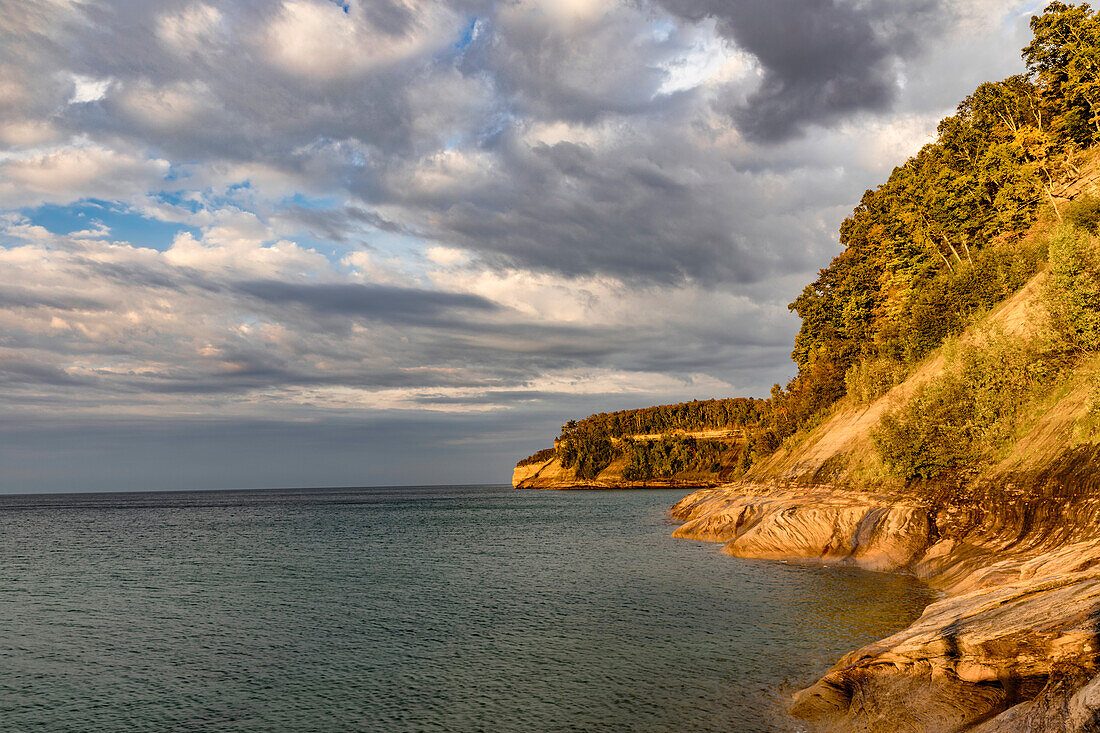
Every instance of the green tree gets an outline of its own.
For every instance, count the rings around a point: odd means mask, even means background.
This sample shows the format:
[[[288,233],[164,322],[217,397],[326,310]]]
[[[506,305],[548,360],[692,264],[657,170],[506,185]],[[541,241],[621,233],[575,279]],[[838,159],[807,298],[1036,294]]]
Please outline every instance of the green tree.
[[[1057,119],[1059,126],[1067,138],[1086,145],[1100,138],[1100,23],[1088,3],[1074,5],[1052,1],[1041,15],[1032,17],[1030,25],[1035,39],[1022,51],[1030,72],[1036,76],[1042,90],[1044,104]]]

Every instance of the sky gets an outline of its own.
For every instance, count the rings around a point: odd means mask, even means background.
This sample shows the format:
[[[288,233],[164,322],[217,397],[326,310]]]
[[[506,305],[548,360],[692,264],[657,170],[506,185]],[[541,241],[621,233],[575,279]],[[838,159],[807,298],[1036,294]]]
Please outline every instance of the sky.
[[[711,397],[762,396],[794,375],[790,353],[799,322],[786,307],[839,251],[837,228],[862,195],[933,137],[937,123],[980,83],[1022,72],[1029,17],[1041,7],[1031,0],[227,0],[0,0],[0,492],[145,490],[509,482],[515,461],[550,444],[564,421],[591,413]]]

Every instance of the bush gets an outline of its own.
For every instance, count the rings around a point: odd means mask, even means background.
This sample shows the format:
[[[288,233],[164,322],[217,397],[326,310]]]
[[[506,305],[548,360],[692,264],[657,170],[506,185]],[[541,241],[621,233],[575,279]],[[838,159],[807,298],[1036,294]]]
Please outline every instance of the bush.
[[[952,335],[960,333],[976,316],[988,310],[1020,289],[1040,269],[1045,253],[1042,240],[1000,241],[973,252],[973,262],[964,260],[955,264],[955,271],[940,269],[913,289],[909,298],[907,315],[901,319],[897,329],[898,347],[885,350],[910,363],[920,360]]]
[[[1065,221],[1075,227],[1094,234],[1100,229],[1100,197],[1090,195],[1072,202],[1065,207],[1064,217]]]
[[[729,447],[720,441],[697,440],[692,437],[677,437],[664,436],[658,440],[650,441],[624,440],[620,447],[629,459],[623,473],[624,480],[635,481],[657,478],[669,478],[681,472],[717,473],[721,470]]]
[[[611,440],[604,435],[594,434],[574,434],[560,441],[558,447],[558,454],[564,468],[574,468],[578,477],[589,480],[595,479],[612,461],[616,454],[615,448]]]
[[[857,363],[848,369],[845,376],[846,393],[859,404],[865,404],[871,402],[887,392],[892,387],[904,380],[907,370],[904,364],[893,358],[867,359]]]
[[[555,453],[555,448],[546,448],[548,449],[543,449],[519,461],[516,465],[516,467],[521,467],[538,463],[542,463],[551,459]]]
[[[903,479],[932,478],[952,469],[971,463],[973,459],[973,409],[962,381],[950,377],[924,389],[898,412],[884,415],[872,436],[885,464]]]
[[[966,469],[989,457],[1012,436],[1021,408],[1038,386],[1049,383],[1067,365],[1062,355],[1031,336],[1009,336],[997,331],[987,331],[976,336],[972,342],[950,348],[943,372],[924,386],[899,410],[885,415],[871,435],[884,462],[901,479],[931,478]]]
[[[1049,256],[1051,276],[1045,294],[1054,328],[1075,347],[1090,351],[1100,348],[1100,251],[1096,238],[1082,229],[1062,225],[1052,233],[1049,246]]]

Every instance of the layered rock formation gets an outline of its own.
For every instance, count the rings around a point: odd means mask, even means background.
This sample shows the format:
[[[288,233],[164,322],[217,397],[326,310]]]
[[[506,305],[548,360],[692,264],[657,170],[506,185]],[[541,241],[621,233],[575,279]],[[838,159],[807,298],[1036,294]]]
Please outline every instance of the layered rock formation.
[[[624,478],[625,458],[621,456],[616,458],[593,479],[586,479],[578,476],[574,468],[564,468],[558,456],[554,455],[544,460],[517,465],[513,472],[512,483],[514,489],[600,489],[623,488],[682,488],[713,487],[723,484],[722,473],[728,474],[732,466],[727,464],[720,467],[718,471],[681,471],[665,478],[649,478],[642,481],[629,481]],[[727,430],[673,432],[673,437],[691,437],[702,440],[718,440],[734,445],[740,439]],[[627,436],[632,439],[638,441],[659,439],[664,436],[651,434]],[[727,459],[736,458],[736,453],[730,453]]]
[[[884,481],[872,432],[883,414],[904,402],[945,368],[942,355],[934,355],[910,378],[870,405],[840,405],[823,423],[752,469],[744,482],[694,492],[672,507],[672,516],[683,522],[673,536],[724,543],[724,552],[741,557],[848,563],[874,570],[912,573],[943,593],[910,628],[844,656],[819,682],[795,696],[791,710],[818,731],[876,731],[934,733],[953,731],[1100,732],[1100,445],[1095,442],[1098,362],[1094,358],[1040,395],[1010,441],[981,469],[934,483]],[[989,315],[984,325],[1025,339],[1038,321],[1043,274]]]
[[[834,404],[815,426],[788,437],[776,451],[754,460],[746,473],[720,470],[697,482],[704,487],[675,504],[670,514],[683,523],[673,536],[725,544],[724,551],[737,557],[853,564],[872,570],[912,573],[943,594],[907,629],[846,655],[815,684],[795,695],[791,710],[816,732],[989,733],[1100,733],[1100,355],[1064,344],[1022,378],[1015,418],[1001,424],[997,437],[974,447],[975,454],[943,474],[891,472],[881,445],[883,417],[897,412],[958,368],[946,346],[931,354],[901,383],[867,405],[847,397]],[[1000,356],[980,363],[995,371],[1009,351],[993,351],[990,342],[1039,343],[1052,322],[1043,293],[1055,279],[1043,271],[960,336],[955,345]],[[512,483],[519,488],[610,488],[624,486],[622,464],[613,463],[593,481],[581,481],[553,457],[517,468]],[[1069,183],[1049,196],[1057,209],[1083,194],[1100,196],[1100,155],[1093,155]],[[1062,350],[1073,355],[1062,372],[1055,364]],[[737,484],[720,483],[722,475],[743,477]],[[993,399],[974,409],[993,412]],[[983,373],[959,379],[981,382]]]
[[[846,655],[818,683],[796,695],[791,711],[821,731],[1100,731],[1100,502],[1091,485],[1100,477],[1100,450],[1091,449],[1066,456],[1059,469],[1029,476],[1015,488],[986,487],[965,494],[871,493],[821,485],[741,484],[697,491],[676,504],[671,514],[684,523],[673,536],[725,543],[724,552],[741,557],[849,563],[876,570],[912,572],[945,594],[908,629]]]
[[[840,401],[816,427],[791,438],[764,460],[754,463],[740,483],[704,487],[674,505],[671,516],[683,522],[673,536],[723,543],[725,552],[739,557],[855,564],[872,570],[912,573],[943,593],[910,628],[844,656],[817,684],[797,694],[791,709],[815,730],[835,732],[946,733],[950,731],[1100,731],[1100,382],[1100,356],[1079,360],[1075,369],[1032,391],[1026,412],[1000,446],[967,471],[928,482],[891,480],[873,438],[881,419],[944,374],[950,362],[943,352],[932,354],[906,380],[869,404]],[[1027,341],[1043,321],[1042,273],[961,338],[963,344],[989,330]],[[513,484],[523,488],[623,487],[621,466],[613,463],[593,481],[582,482],[554,456],[516,469]]]

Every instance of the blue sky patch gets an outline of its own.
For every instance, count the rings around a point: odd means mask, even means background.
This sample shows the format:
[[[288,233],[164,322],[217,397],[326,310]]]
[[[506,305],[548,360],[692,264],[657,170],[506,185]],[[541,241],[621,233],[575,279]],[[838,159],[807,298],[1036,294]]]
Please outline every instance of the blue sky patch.
[[[65,235],[84,230],[94,230],[99,223],[109,228],[110,232],[107,238],[113,241],[126,241],[136,246],[153,248],[162,251],[168,249],[176,235],[182,231],[188,231],[198,238],[201,234],[197,228],[178,223],[147,218],[119,204],[95,199],[88,199],[66,206],[47,204],[33,208],[23,209],[19,212],[32,223],[42,227],[55,234]],[[176,205],[186,205],[191,202],[181,201]]]
[[[459,39],[455,44],[455,48],[460,51],[464,51],[472,42],[476,35],[478,21],[478,17],[472,17]]]

